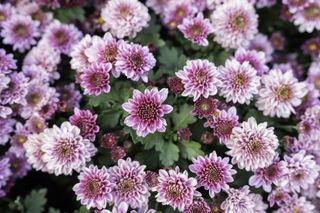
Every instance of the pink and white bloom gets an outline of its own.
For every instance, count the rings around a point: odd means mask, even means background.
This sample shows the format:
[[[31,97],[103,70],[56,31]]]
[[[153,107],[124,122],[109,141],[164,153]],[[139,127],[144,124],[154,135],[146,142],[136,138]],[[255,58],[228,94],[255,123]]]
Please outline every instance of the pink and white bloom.
[[[122,108],[130,114],[124,121],[126,125],[133,128],[136,132],[138,136],[144,137],[150,133],[153,133],[157,131],[164,132],[166,129],[167,121],[163,118],[165,114],[169,114],[173,110],[172,106],[164,104],[162,103],[167,99],[168,93],[168,89],[161,89],[159,92],[157,88],[150,89],[152,90],[146,89],[143,94],[139,90],[134,90],[132,99],[130,99],[122,105]]]
[[[238,163],[237,164],[240,169],[244,169],[248,171],[253,171],[259,168],[263,168],[271,164],[276,155],[276,150],[279,144],[278,141],[277,136],[275,135],[272,127],[267,128],[267,124],[266,122],[258,124],[257,123],[254,117],[250,117],[248,121],[242,122],[240,126],[233,128],[232,133],[229,140],[226,142],[226,146],[231,150],[226,153],[232,157],[232,164]]]
[[[177,210],[182,211],[187,207],[193,202],[193,196],[200,196],[200,193],[196,191],[197,182],[195,178],[188,177],[187,171],[181,172],[177,166],[176,169],[167,171],[162,169],[159,171],[159,175],[158,180],[159,182],[156,188],[157,193],[156,197],[158,202],[162,203],[164,205],[169,205],[175,209],[179,209]]]
[[[302,32],[306,32],[311,33],[315,30],[320,30],[320,3],[319,1],[315,1],[307,6],[302,10],[297,12],[293,15],[293,23],[299,27],[299,31]]]
[[[213,95],[217,94],[218,90],[217,88],[220,84],[220,80],[218,78],[218,72],[216,67],[213,63],[206,60],[196,59],[198,60],[188,60],[186,65],[183,69],[176,73],[176,76],[179,77],[184,85],[184,90],[181,96],[186,96],[193,97],[194,102],[202,96],[206,98]]]
[[[259,95],[256,104],[257,108],[262,111],[265,116],[269,116],[274,117],[274,116],[288,118],[291,113],[295,113],[294,107],[298,106],[302,103],[302,99],[307,93],[307,88],[306,84],[297,80],[290,71],[284,73],[277,69],[273,69],[266,75],[262,76],[261,83],[262,81],[262,86],[259,91]]]

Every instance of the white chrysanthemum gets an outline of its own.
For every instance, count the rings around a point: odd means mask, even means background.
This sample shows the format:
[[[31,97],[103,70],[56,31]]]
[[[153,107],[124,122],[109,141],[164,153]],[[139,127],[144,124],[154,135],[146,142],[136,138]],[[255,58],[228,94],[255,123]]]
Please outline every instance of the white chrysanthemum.
[[[283,73],[278,69],[272,69],[268,74],[263,76],[261,80],[262,84],[262,87],[259,92],[259,96],[256,105],[259,110],[263,111],[263,114],[273,117],[275,116],[280,117],[288,118],[291,113],[295,113],[294,107],[296,107],[300,105],[304,96],[305,96],[307,92],[307,88],[305,83],[299,82],[293,75],[290,71]]]
[[[212,23],[213,27],[213,31],[215,35],[215,41],[222,45],[225,48],[238,48],[242,46],[247,46],[254,37],[258,30],[258,17],[252,4],[251,4],[246,0],[238,0],[236,1],[229,1],[218,7],[213,11],[211,18]]]
[[[105,23],[104,23],[103,27],[105,31],[110,30],[113,36],[119,38],[123,38],[127,36],[130,37],[135,37],[137,33],[141,31],[145,27],[147,27],[150,19],[150,15],[148,13],[148,9],[142,3],[137,0],[110,0],[102,10],[101,15],[102,18]]]
[[[77,127],[72,125],[68,122],[63,122],[60,128],[54,125],[52,129],[48,129],[44,130],[43,138],[47,142],[42,145],[41,149],[44,153],[42,159],[46,164],[48,170],[53,172],[56,175],[64,174],[65,175],[71,175],[74,170],[78,172],[85,167],[86,162],[89,161],[96,151],[96,149],[93,144],[88,140],[83,138],[80,134],[80,129]]]
[[[266,122],[258,124],[257,123],[254,117],[250,117],[247,122],[243,122],[239,127],[234,127],[231,134],[230,139],[226,142],[226,146],[230,149],[227,153],[228,155],[232,156],[232,163],[236,163],[240,169],[244,169],[248,171],[253,171],[259,168],[263,168],[271,164],[273,160],[276,155],[276,149],[278,146],[278,140],[276,135],[275,135],[272,127],[268,128]]]

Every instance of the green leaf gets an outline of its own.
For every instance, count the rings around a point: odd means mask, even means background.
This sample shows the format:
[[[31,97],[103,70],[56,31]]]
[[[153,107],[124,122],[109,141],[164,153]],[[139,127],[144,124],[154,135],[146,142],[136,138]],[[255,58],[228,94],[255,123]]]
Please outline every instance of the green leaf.
[[[204,153],[201,149],[201,144],[197,142],[191,141],[189,142],[183,142],[179,144],[179,146],[182,157],[187,159],[191,160],[196,157],[201,155],[202,157],[204,154]]]
[[[74,213],[90,213],[90,212],[89,209],[88,211],[86,207],[82,206],[79,208],[79,209],[74,211]]]
[[[151,134],[142,139],[145,149],[149,150],[155,147],[155,150],[160,152],[161,151],[163,147],[165,142],[162,134],[158,132]]]
[[[166,46],[162,48],[160,48],[159,53],[158,61],[160,64],[160,71],[165,74],[174,75],[174,73],[184,66],[187,60],[187,57],[181,53],[175,48],[173,47],[170,48]]]
[[[101,127],[106,128],[114,128],[118,125],[120,117],[122,113],[121,111],[117,110],[118,111],[112,110],[108,110],[110,111],[103,111],[99,117],[98,119],[98,123],[99,123]]]
[[[173,121],[175,125],[175,129],[184,128],[188,126],[188,125],[193,123],[197,121],[196,117],[191,114],[192,108],[192,106],[187,105],[189,104],[185,104],[180,107],[179,112],[176,112],[172,114]]]
[[[24,205],[26,209],[25,213],[40,213],[44,211],[44,207],[47,201],[47,199],[45,198],[47,191],[46,189],[42,189],[38,190],[33,190],[29,195],[28,194],[24,200]]]
[[[57,209],[55,209],[51,207],[50,206],[48,213],[61,213],[61,211]]]
[[[167,142],[169,143],[165,143],[161,150],[160,155],[160,159],[161,163],[165,166],[172,166],[177,160],[178,162],[179,156],[179,150],[178,146],[171,142]]]
[[[54,11],[54,15],[56,18],[62,22],[67,23],[74,20],[84,21],[85,19],[85,13],[84,9],[79,7],[74,7],[76,8],[60,8]]]

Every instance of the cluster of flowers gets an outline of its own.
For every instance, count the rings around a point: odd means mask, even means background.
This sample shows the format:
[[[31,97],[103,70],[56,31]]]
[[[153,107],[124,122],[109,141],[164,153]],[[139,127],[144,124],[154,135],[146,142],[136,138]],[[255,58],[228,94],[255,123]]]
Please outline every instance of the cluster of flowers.
[[[62,6],[60,1],[39,0],[35,2],[24,1],[15,5],[0,4],[0,34],[3,44],[10,46],[15,51],[25,55],[20,65],[12,54],[0,48],[0,145],[6,145],[10,140],[10,147],[0,160],[0,197],[4,196],[14,184],[15,180],[26,175],[31,168],[56,175],[71,175],[78,172],[78,182],[72,188],[81,204],[98,212],[108,213],[107,207],[113,205],[112,213],[126,213],[130,207],[132,213],[153,213],[157,211],[148,207],[149,199],[153,191],[157,202],[186,213],[197,212],[208,213],[214,211],[249,213],[264,213],[269,207],[274,207],[278,213],[299,212],[311,213],[319,211],[320,187],[320,38],[312,38],[303,45],[304,53],[311,55],[313,61],[306,77],[295,55],[281,55],[285,39],[281,32],[274,32],[270,38],[258,32],[258,16],[255,8],[270,7],[276,4],[274,0],[147,0],[145,5],[137,0],[110,0],[101,7],[101,29],[105,32],[103,36],[84,34],[74,25],[62,23],[54,18],[52,13],[42,11],[40,4],[54,9]],[[226,150],[226,154],[213,151],[203,156],[194,157],[187,170],[183,171],[178,167],[163,168],[156,172],[148,170],[137,161],[125,156],[125,150],[117,145],[117,137],[111,133],[103,135],[100,146],[109,149],[116,164],[108,168],[95,166],[91,161],[97,151],[94,143],[101,128],[97,125],[98,114],[86,109],[80,109],[79,102],[82,96],[73,83],[61,85],[57,81],[64,77],[59,67],[65,57],[70,57],[71,68],[76,70],[75,81],[83,90],[84,95],[97,96],[111,92],[111,82],[124,76],[134,82],[141,82],[149,86],[148,74],[156,67],[155,53],[150,47],[129,41],[147,26],[151,18],[147,7],[151,8],[160,18],[167,30],[181,32],[185,39],[196,45],[209,46],[209,37],[226,50],[236,50],[220,67],[206,59],[187,59],[185,66],[167,80],[169,89],[152,87],[141,91],[134,88],[131,98],[121,105],[126,117],[122,123],[134,131],[137,136],[144,138],[157,132],[165,133],[168,125],[165,117],[174,111],[173,106],[165,103],[170,95],[176,98],[189,97],[193,102],[192,114],[203,121],[204,127],[209,129],[200,137],[205,144],[211,144],[216,138]],[[301,32],[312,32],[320,29],[320,3],[312,0],[282,0],[281,17],[296,24]],[[278,137],[275,128],[251,116],[241,121],[236,107],[240,106],[256,108],[265,116],[276,120],[294,118],[297,122],[297,136]],[[58,113],[74,111],[72,115],[59,126],[48,127],[48,123]],[[245,186],[233,184],[240,170],[250,175]],[[177,130],[177,136],[180,141],[188,141],[193,133],[187,128]],[[259,188],[268,194],[267,204],[261,195],[250,192],[250,187]],[[227,197],[221,202],[216,198],[224,193]],[[210,206],[207,198],[218,200]]]

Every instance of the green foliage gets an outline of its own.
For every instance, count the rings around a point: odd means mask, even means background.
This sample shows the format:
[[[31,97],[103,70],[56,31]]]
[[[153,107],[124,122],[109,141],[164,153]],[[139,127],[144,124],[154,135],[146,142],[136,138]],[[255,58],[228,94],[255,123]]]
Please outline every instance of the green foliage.
[[[172,119],[174,124],[174,127],[176,130],[180,128],[184,128],[188,126],[188,125],[193,123],[197,121],[196,117],[191,114],[192,108],[193,107],[185,103],[180,107],[178,112],[174,112],[172,115]]]
[[[86,207],[83,206],[81,207],[77,210],[74,211],[74,213],[90,213],[89,209],[88,211]]]
[[[47,190],[45,189],[40,189],[38,190],[32,190],[30,194],[26,196],[23,203],[25,207],[25,212],[28,213],[39,213],[44,212],[44,208],[47,201],[46,197]]]
[[[187,60],[187,57],[176,49],[177,48],[172,47],[168,47],[166,46],[161,48],[160,47],[158,61],[160,67],[159,70],[164,74],[172,75],[184,66]]]
[[[51,208],[50,207],[48,213],[61,213],[61,211],[57,209]]]
[[[171,142],[167,142],[166,144],[165,142],[160,153],[160,159],[161,163],[165,166],[172,166],[177,160],[178,162],[179,156],[179,149],[177,145]]]
[[[75,8],[60,8],[55,10],[54,13],[55,18],[56,18],[62,22],[67,23],[74,20],[84,21],[85,19],[85,12],[83,8],[77,7]]]
[[[197,142],[191,141],[189,142],[185,142],[179,143],[179,146],[182,157],[188,159],[188,160],[192,160],[194,158],[198,156],[203,156],[204,154],[204,153],[201,149],[201,144]]]

